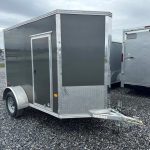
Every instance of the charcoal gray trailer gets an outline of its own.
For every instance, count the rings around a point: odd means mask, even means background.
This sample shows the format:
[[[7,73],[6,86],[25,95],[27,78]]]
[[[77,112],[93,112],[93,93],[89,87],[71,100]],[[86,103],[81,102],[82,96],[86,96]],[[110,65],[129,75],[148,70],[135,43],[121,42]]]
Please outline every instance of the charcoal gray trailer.
[[[111,84],[113,84],[121,82],[120,78],[121,70],[121,66],[122,50],[122,43],[116,42],[113,41],[111,45],[110,56],[110,62],[111,78]]]
[[[6,102],[7,109],[10,115],[16,118],[24,108],[31,107],[47,113],[54,116],[62,119],[67,118],[80,118],[91,117],[108,119],[137,122],[135,123],[141,123],[140,121],[123,115],[109,107],[109,100],[107,97],[107,92],[110,82],[109,78],[110,70],[109,58],[111,38],[111,13],[107,12],[83,11],[77,11],[57,10],[45,15],[4,30],[4,36],[6,56],[6,68],[8,85],[3,94],[3,98]]]
[[[123,40],[124,38],[123,45],[123,53],[122,71],[121,84],[123,88],[126,84],[130,85],[135,86],[141,86],[150,87],[150,68],[149,70],[150,62],[149,58],[150,54],[150,27],[146,26],[148,27],[144,27],[126,30],[123,33]]]

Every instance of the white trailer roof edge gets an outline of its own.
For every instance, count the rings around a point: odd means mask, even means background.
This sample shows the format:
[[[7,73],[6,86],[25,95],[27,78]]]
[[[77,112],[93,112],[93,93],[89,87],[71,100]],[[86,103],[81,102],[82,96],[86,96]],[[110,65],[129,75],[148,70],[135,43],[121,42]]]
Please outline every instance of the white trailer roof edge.
[[[74,14],[89,15],[102,15],[112,17],[112,13],[111,12],[101,11],[88,11],[74,10],[62,10],[59,9],[55,10],[51,12],[38,17],[36,17],[32,19],[28,20],[13,26],[5,29],[2,31],[8,31],[15,28],[19,27],[32,22],[45,18],[56,14]]]
[[[124,29],[123,31],[124,33],[131,32],[137,32],[150,30],[150,26],[141,26],[143,27],[132,28],[128,29]]]

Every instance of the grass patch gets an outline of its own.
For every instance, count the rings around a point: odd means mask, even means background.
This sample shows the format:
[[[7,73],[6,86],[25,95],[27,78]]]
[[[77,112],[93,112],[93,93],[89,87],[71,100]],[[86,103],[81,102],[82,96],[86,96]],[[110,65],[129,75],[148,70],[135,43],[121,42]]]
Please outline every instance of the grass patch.
[[[0,68],[4,68],[5,66],[5,64],[4,63],[0,63]]]

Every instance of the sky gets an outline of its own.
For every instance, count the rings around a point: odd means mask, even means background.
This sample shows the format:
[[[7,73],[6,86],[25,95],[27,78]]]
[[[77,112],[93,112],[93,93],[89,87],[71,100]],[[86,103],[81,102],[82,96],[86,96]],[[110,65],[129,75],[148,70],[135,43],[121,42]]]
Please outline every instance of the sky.
[[[86,10],[103,11],[107,11],[112,12],[113,15],[112,20],[112,36],[114,41],[122,42],[122,33],[123,29],[126,29],[138,27],[150,25],[150,0],[1,0],[0,7],[0,48],[3,48],[3,37],[2,30],[6,28],[19,23],[30,19],[44,14],[52,11],[56,9],[78,10]]]

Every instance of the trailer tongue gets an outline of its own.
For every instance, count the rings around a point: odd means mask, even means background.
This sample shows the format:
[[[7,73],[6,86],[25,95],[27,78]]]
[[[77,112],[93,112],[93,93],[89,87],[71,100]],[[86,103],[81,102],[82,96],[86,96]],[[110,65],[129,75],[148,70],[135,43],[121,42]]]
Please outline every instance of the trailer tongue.
[[[95,118],[104,119],[114,120],[128,123],[139,125],[143,125],[143,122],[140,120],[139,119],[126,116],[115,110],[110,108],[106,109],[98,110],[99,109],[91,110],[89,111],[91,115],[91,117]]]

